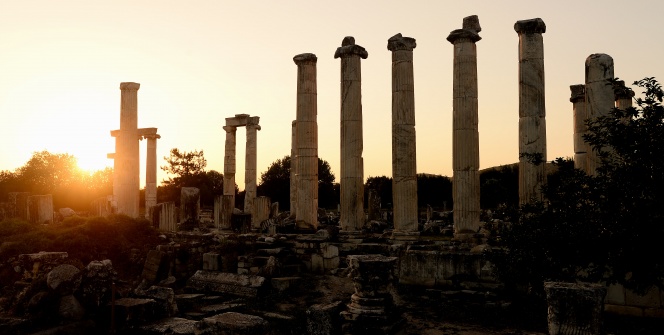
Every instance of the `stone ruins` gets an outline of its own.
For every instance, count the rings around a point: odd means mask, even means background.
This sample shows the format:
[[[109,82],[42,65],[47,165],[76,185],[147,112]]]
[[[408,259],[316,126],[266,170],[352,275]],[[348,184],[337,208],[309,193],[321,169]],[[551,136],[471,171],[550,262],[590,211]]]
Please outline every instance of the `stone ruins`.
[[[505,304],[489,292],[502,286],[495,280],[493,266],[482,254],[492,248],[480,226],[479,135],[477,48],[481,30],[478,16],[464,17],[461,29],[453,30],[446,38],[453,46],[453,215],[453,233],[423,234],[417,199],[417,182],[413,55],[417,40],[397,34],[386,41],[392,56],[392,211],[381,213],[381,200],[377,189],[367,189],[368,205],[365,212],[361,71],[361,63],[369,53],[350,36],[344,37],[333,58],[340,58],[340,201],[337,219],[318,209],[317,55],[305,52],[292,58],[297,67],[296,117],[291,126],[290,212],[280,214],[278,204],[263,196],[257,196],[257,132],[261,130],[260,117],[241,113],[225,119],[223,194],[215,197],[210,225],[203,224],[199,188],[182,187],[179,207],[173,202],[157,203],[156,152],[157,128],[137,128],[137,83],[121,82],[120,129],[111,131],[115,144],[113,182],[113,195],[94,202],[92,212],[96,215],[122,214],[139,218],[139,140],[147,139],[145,215],[160,231],[162,243],[144,257],[140,285],[128,288],[116,302],[94,294],[96,306],[85,306],[103,315],[102,306],[113,307],[113,325],[138,334],[267,334],[270,329],[321,335],[340,334],[394,334],[406,320],[401,313],[405,305],[399,287],[409,286],[428,289],[411,304],[422,304],[422,299],[453,301],[460,296],[484,301],[499,313]],[[546,139],[543,33],[547,30],[542,18],[517,21],[513,26],[518,36],[519,82],[519,203],[542,199],[540,188],[545,183]],[[612,107],[629,108],[634,94],[622,81],[614,81],[612,57],[594,53],[587,58],[585,84],[570,86],[574,121],[574,165],[592,175],[597,168],[598,156],[583,140],[586,119],[607,113]],[[64,252],[21,254],[11,265],[27,281],[41,276],[55,277],[67,275],[73,288],[57,301],[76,305],[76,295],[91,294],[95,285],[110,290],[114,273],[109,260],[91,262],[81,273],[64,263],[68,256]],[[0,214],[39,223],[53,223],[53,197],[13,191]],[[236,128],[246,127],[245,194],[243,211],[235,208]],[[615,285],[590,289],[579,297],[599,305],[607,295],[606,303],[628,308],[629,290]],[[565,295],[569,288],[547,283],[547,293],[552,297]],[[562,329],[560,314],[550,310],[549,329]],[[439,214],[427,205],[425,227]],[[594,334],[598,309],[590,312]],[[387,229],[387,215],[393,215],[393,230]],[[298,289],[307,291],[296,299],[291,297]],[[323,275],[327,283],[320,283],[315,275]],[[284,221],[293,225],[291,230],[284,229]],[[426,318],[415,312],[409,318]],[[75,281],[85,275],[84,285]]]

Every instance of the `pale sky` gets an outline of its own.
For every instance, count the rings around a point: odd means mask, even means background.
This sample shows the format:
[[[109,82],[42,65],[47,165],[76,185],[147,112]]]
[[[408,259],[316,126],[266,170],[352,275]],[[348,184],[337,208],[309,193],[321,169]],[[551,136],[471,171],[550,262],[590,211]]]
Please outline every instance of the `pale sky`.
[[[478,15],[482,29],[478,44],[479,120],[481,168],[518,162],[518,37],[513,28],[515,21],[541,17],[548,27],[544,37],[548,159],[573,156],[572,127],[573,116],[569,85],[584,83],[584,61],[592,53],[606,53],[614,58],[616,76],[629,83],[650,75],[664,81],[663,2],[659,0],[612,1],[481,1],[190,1],[70,1],[0,0],[0,170],[13,170],[25,164],[35,150],[74,154],[83,168],[99,169],[113,164],[105,155],[115,150],[110,131],[119,128],[120,82],[140,82],[138,94],[138,126],[158,128],[158,163],[161,167],[171,148],[204,150],[209,168],[223,173],[224,139],[224,119],[242,113],[260,117],[261,130],[258,134],[258,178],[274,160],[290,154],[291,124],[295,117],[297,67],[291,58],[306,51],[318,55],[318,104],[319,156],[329,162],[339,182],[340,114],[340,60],[332,57],[345,36],[355,36],[356,43],[366,48],[370,56],[362,62],[365,177],[391,174],[391,53],[386,49],[388,38],[398,33],[415,38],[414,75],[418,172],[452,176],[452,84],[453,48],[446,38],[452,30],[460,28],[464,16]],[[237,184],[243,190],[245,130],[237,130]],[[144,181],[145,140],[141,146],[141,177]],[[158,181],[167,177],[160,169]]]

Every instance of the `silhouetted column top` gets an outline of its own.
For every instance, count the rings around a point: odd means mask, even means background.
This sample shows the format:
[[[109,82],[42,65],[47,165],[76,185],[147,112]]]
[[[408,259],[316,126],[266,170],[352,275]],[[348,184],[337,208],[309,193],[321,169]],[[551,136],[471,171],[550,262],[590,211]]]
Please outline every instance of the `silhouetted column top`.
[[[402,51],[400,50],[412,51],[416,46],[416,39],[409,37],[403,37],[401,33],[398,33],[388,39],[388,43],[387,48],[390,51]]]
[[[514,26],[515,31],[520,34],[530,34],[537,33],[541,34],[546,32],[546,26],[544,22],[541,18],[534,18],[536,19],[521,20],[516,22]]]
[[[355,39],[351,36],[346,36],[342,42],[342,46],[337,48],[334,55],[334,59],[341,57],[349,55],[357,55],[364,59],[368,58],[368,53],[365,48],[355,44]]]
[[[570,85],[571,94],[570,101],[570,102],[574,103],[579,102],[584,102],[585,100],[585,85],[583,84],[578,84],[576,85]]]
[[[298,65],[304,63],[311,62],[316,63],[317,61],[317,57],[315,54],[311,53],[302,53],[304,54],[299,54],[293,57],[294,62]]]
[[[626,86],[624,81],[622,80],[618,80],[613,82],[613,87],[615,99],[616,101],[622,99],[630,99],[634,97],[635,95],[634,91],[630,88]]]
[[[450,43],[454,44],[457,40],[466,39],[472,42],[476,42],[482,39],[478,34],[481,30],[478,17],[477,15],[473,15],[464,18],[463,20],[462,29],[458,29],[454,30],[448,35],[447,39]]]
[[[120,89],[123,90],[137,90],[140,88],[140,84],[139,83],[131,82],[121,82],[120,85]]]

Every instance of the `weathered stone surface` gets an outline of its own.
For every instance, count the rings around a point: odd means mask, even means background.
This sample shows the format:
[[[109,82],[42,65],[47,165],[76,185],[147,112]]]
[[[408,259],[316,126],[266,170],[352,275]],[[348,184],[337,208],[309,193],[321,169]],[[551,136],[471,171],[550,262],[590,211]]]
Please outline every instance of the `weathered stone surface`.
[[[150,250],[147,255],[142,274],[142,278],[144,278],[150,284],[155,283],[167,278],[169,269],[168,258],[167,254],[161,251],[155,250]]]
[[[615,105],[615,100],[612,82],[614,78],[614,64],[611,56],[604,54],[592,54],[586,58],[585,67],[585,109],[587,118],[594,118],[607,115]],[[597,168],[600,163],[597,150],[591,150],[587,152],[587,173],[591,175],[595,174]]]
[[[200,189],[193,187],[181,187],[180,206],[180,224],[189,223],[198,224],[200,215]]]
[[[23,220],[28,220],[28,198],[31,194],[28,192],[11,192],[7,193],[9,206],[8,211],[8,217],[13,218],[19,218]]]
[[[152,299],[155,301],[155,315],[159,317],[170,317],[176,315],[178,312],[178,307],[175,299],[175,295],[173,289],[165,287],[155,286],[150,286],[147,290],[138,292],[137,293],[140,297]]]
[[[76,213],[73,209],[69,208],[60,208],[58,211],[58,212],[63,219],[77,215],[76,214]]]
[[[81,271],[73,265],[65,264],[56,267],[47,274],[47,286],[52,290],[62,295],[70,295],[80,286],[82,277]]]
[[[597,284],[581,283],[545,282],[544,284],[548,305],[548,328],[550,334],[582,334],[597,335],[602,334],[602,316],[604,304],[603,303],[606,293],[606,287]]]
[[[267,334],[269,325],[263,318],[256,316],[232,312],[228,312],[204,319],[198,325],[200,334],[203,335],[211,334],[220,335],[262,335]]]
[[[341,320],[339,314],[343,309],[344,305],[342,301],[338,301],[327,304],[319,304],[313,305],[306,310],[307,320],[307,330],[309,335],[330,335],[339,334],[341,330]]]
[[[161,335],[165,334],[172,335],[192,335],[196,334],[196,327],[197,321],[193,320],[184,319],[184,318],[173,317],[171,318],[162,319],[154,323],[149,324],[141,327],[142,334],[151,335]]]
[[[29,211],[28,219],[30,222],[40,224],[49,224],[54,222],[53,197],[49,194],[47,195],[34,195],[28,197],[28,213]]]
[[[79,301],[72,295],[67,295],[60,298],[60,301],[58,310],[59,316],[65,319],[70,320],[81,320],[85,314],[85,310]]]
[[[155,306],[156,302],[152,299],[134,298],[122,298],[115,301],[115,321],[118,326],[122,326],[126,324],[140,324],[149,321],[154,320],[155,316]]]
[[[220,271],[221,269],[221,255],[217,253],[207,253],[203,254],[203,270],[210,271]]]
[[[55,267],[63,263],[63,262],[68,256],[67,252],[43,252],[29,254],[20,254],[18,257],[18,261],[19,265],[14,269],[18,272],[22,272],[24,279],[29,279],[38,277],[40,275],[45,275]]]
[[[282,292],[287,290],[298,285],[301,280],[301,277],[281,277],[279,278],[272,278],[270,281],[271,285],[273,289],[279,292]]]
[[[112,262],[107,259],[102,261],[91,261],[85,269],[80,288],[81,296],[81,302],[89,309],[95,309],[106,304],[112,300],[112,285],[115,280],[117,280],[117,272],[113,269]]]
[[[239,296],[252,297],[256,297],[263,286],[265,282],[265,278],[260,276],[235,274],[231,273],[211,272],[199,270],[187,281],[187,286],[200,291],[204,291],[229,294]]]

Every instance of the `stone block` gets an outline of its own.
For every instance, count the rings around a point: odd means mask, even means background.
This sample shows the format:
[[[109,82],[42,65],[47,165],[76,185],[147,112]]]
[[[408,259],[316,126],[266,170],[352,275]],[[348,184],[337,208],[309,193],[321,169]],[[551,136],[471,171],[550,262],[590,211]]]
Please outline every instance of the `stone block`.
[[[217,272],[213,272],[198,270],[187,282],[187,287],[200,291],[214,292],[246,297],[256,297],[264,286],[265,278],[260,276]]]
[[[116,325],[122,327],[123,325],[138,324],[153,320],[155,317],[155,301],[152,299],[130,298],[122,298],[115,301],[115,319]]]
[[[409,250],[401,258],[399,272],[399,284],[414,285],[429,287],[433,287],[436,281],[438,253],[434,251]]]
[[[636,293],[630,290],[626,290],[625,295],[625,304],[629,306],[639,307],[646,308],[658,308],[661,306],[660,297],[660,290],[656,288],[652,288],[643,295],[636,294]]]
[[[237,311],[245,307],[244,303],[230,301],[232,302],[228,302],[219,304],[208,305],[200,308],[200,312],[205,314],[206,316],[210,316],[219,314],[227,312]]]
[[[337,246],[329,244],[330,243],[323,243],[322,242],[320,251],[321,250],[324,259],[325,258],[331,258],[338,257],[339,255],[339,249]]]
[[[194,335],[196,331],[196,327],[197,321],[174,317],[163,319],[158,321],[141,327],[141,334],[152,335],[172,334],[175,335]]]
[[[47,287],[61,295],[70,295],[80,286],[82,277],[81,271],[73,265],[65,264],[56,267],[48,273],[46,277],[47,281]]]
[[[147,290],[139,292],[139,296],[146,298],[153,299],[155,302],[155,315],[159,317],[172,317],[178,313],[178,308],[173,289],[165,287],[155,286],[150,286]]]
[[[660,318],[660,319],[664,318],[664,309],[660,308],[648,308],[644,309],[644,315],[645,317],[654,318]]]
[[[301,279],[301,277],[282,277],[278,278],[272,278],[271,280],[271,284],[272,288],[279,292],[283,292],[289,289],[290,288],[298,285]]]
[[[626,301],[626,296],[625,289],[622,285],[618,284],[612,284],[607,286],[607,295],[604,303],[610,304],[617,305],[625,305]]]
[[[206,253],[204,254],[203,255],[203,270],[210,271],[220,271],[221,267],[221,258],[220,254],[216,253]]]
[[[268,333],[269,325],[263,318],[256,316],[232,312],[229,312],[202,319],[198,326],[200,335],[263,335]]]
[[[316,254],[312,254],[311,257],[311,271],[315,273],[324,273],[325,269],[324,259],[322,255]]]
[[[42,224],[50,224],[54,222],[54,216],[53,199],[52,195],[48,194],[49,195],[36,195],[28,197],[28,220],[33,223]]]
[[[161,251],[154,250],[150,250],[147,255],[142,274],[142,278],[143,278],[151,284],[158,282],[168,277],[169,267],[168,257],[167,254]]]
[[[193,294],[181,294],[175,295],[175,301],[179,311],[181,312],[185,312],[199,307],[205,294]]]
[[[606,287],[598,284],[555,282],[545,282],[544,284],[548,306],[548,328],[550,334],[555,334],[568,333],[573,334],[582,333],[592,335],[601,334]]]
[[[339,268],[340,263],[340,259],[339,257],[335,257],[333,258],[325,258],[323,259],[324,267],[325,271],[328,271],[333,270]]]
[[[309,335],[332,335],[341,333],[341,322],[340,313],[344,307],[342,300],[328,304],[319,304],[313,305],[306,310],[307,320],[307,330]]]
[[[619,305],[605,304],[604,309],[606,313],[610,314],[614,314],[627,316],[642,317],[644,316],[643,308],[629,306]]]

